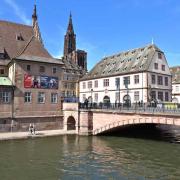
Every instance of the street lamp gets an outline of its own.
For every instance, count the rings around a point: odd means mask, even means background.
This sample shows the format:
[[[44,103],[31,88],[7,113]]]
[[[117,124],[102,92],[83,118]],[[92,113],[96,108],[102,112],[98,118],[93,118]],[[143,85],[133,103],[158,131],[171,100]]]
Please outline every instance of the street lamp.
[[[125,82],[125,88],[127,89],[127,93],[126,97],[127,95],[126,104],[128,108],[130,105],[129,93],[128,84],[129,84],[128,77],[126,77]]]
[[[93,96],[92,98],[93,93],[93,89],[91,89],[91,106],[92,108],[93,100]]]
[[[118,91],[118,103],[120,106],[120,78],[116,78],[116,88]]]

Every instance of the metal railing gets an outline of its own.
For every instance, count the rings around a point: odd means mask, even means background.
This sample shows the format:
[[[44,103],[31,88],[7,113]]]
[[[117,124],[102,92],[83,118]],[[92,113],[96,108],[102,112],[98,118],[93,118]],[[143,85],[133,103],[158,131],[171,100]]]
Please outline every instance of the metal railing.
[[[179,114],[180,116],[180,106],[179,104],[175,104],[171,106],[167,106],[167,105],[160,103],[162,104],[145,104],[147,103],[140,104],[136,103],[132,104],[128,104],[114,103],[79,103],[79,108],[83,110],[83,109],[90,110],[115,110],[119,112],[123,112],[140,113],[157,113],[174,114]]]

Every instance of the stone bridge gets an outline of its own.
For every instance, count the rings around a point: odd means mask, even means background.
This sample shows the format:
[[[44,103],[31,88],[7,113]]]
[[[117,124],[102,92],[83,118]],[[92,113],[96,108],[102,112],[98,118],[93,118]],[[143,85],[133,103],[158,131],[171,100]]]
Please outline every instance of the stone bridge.
[[[70,117],[74,117],[75,121],[75,126],[77,134],[84,135],[96,135],[113,130],[122,126],[132,125],[143,124],[154,124],[173,125],[180,126],[180,112],[178,111],[162,111],[134,111],[128,110],[110,109],[79,109],[77,104],[73,111],[73,109],[72,104],[67,105],[66,103],[66,109],[64,109],[64,118],[65,128],[68,128],[68,118]]]

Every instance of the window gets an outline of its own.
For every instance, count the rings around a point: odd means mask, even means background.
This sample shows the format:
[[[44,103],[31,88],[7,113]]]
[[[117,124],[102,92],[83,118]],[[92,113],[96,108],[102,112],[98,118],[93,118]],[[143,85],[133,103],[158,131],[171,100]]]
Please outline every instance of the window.
[[[0,92],[0,100],[4,103],[10,103],[11,96],[11,92]]]
[[[32,99],[32,93],[30,92],[25,92],[24,95],[24,102],[26,103],[30,103]]]
[[[4,59],[5,57],[5,53],[0,53],[0,59]]]
[[[123,78],[124,82],[124,84],[126,87],[129,83],[130,85],[130,76],[127,76]]]
[[[152,84],[156,84],[156,77],[157,76],[153,75],[151,77],[151,82]]]
[[[57,70],[56,66],[55,68],[54,66],[52,69],[53,74],[56,74]]]
[[[158,76],[158,85],[163,85],[163,80],[162,76]]]
[[[168,86],[169,82],[168,81],[168,77],[165,77],[165,86]]]
[[[95,80],[94,83],[94,87],[97,88],[98,88],[98,80]]]
[[[27,65],[26,67],[27,71],[31,71],[31,65]]]
[[[120,78],[115,78],[115,83],[116,89],[119,89],[120,87]]]
[[[135,75],[134,78],[134,84],[139,84],[139,75]]]
[[[134,94],[134,101],[137,101],[135,102],[139,101],[139,91],[135,91]]]
[[[165,65],[162,65],[162,71],[165,71]]]
[[[104,83],[103,81],[104,87],[108,87],[109,85],[109,79],[104,79]]]
[[[21,32],[20,34],[16,34],[16,40],[20,41],[24,41],[23,36],[22,38]]]
[[[96,93],[95,92],[94,97],[95,102],[98,102],[98,93]]]
[[[119,100],[120,96],[119,97],[120,93],[118,92],[116,92],[115,95],[115,102],[117,102],[119,103],[120,98]]]
[[[158,55],[158,59],[162,59],[162,55],[159,51]]]
[[[70,88],[73,89],[75,88],[75,83],[70,83]]]
[[[86,94],[83,94],[83,103],[86,99]]]
[[[165,101],[169,101],[169,93],[167,92],[165,92]]]
[[[5,74],[5,70],[4,69],[0,69],[0,75],[4,75]]]
[[[151,96],[152,100],[156,100],[156,91],[152,91],[151,94]]]
[[[176,92],[179,92],[179,86],[176,86],[175,89]]]
[[[40,71],[42,73],[46,72],[45,71],[45,67],[44,66],[40,66],[39,72]]]
[[[86,82],[83,82],[83,89],[86,89]]]
[[[88,81],[88,88],[92,88],[92,81]]]
[[[163,101],[163,92],[158,92],[158,99],[162,101]]]
[[[52,93],[51,96],[51,103],[56,104],[57,104],[58,100],[58,94],[56,93]]]
[[[158,63],[154,63],[154,67],[157,71],[158,69]]]
[[[43,92],[39,92],[38,95],[38,103],[45,103],[45,93]]]
[[[65,97],[65,91],[62,91],[62,97]]]

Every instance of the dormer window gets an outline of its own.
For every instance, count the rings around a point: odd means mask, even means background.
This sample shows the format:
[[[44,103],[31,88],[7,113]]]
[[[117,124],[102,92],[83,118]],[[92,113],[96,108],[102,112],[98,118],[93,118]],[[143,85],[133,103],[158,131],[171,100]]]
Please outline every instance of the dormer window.
[[[133,54],[137,51],[135,50],[131,52],[133,53],[131,54]]]
[[[24,41],[23,36],[22,38],[21,32],[20,34],[16,34],[16,40],[19,41]]]
[[[4,59],[5,58],[5,54],[4,53],[0,53],[0,59]]]
[[[159,52],[158,55],[158,59],[162,59],[162,53]]]
[[[0,47],[0,59],[5,59],[5,53],[6,55],[5,50],[5,49]]]
[[[5,70],[4,69],[0,69],[0,75],[4,75],[5,74]]]

